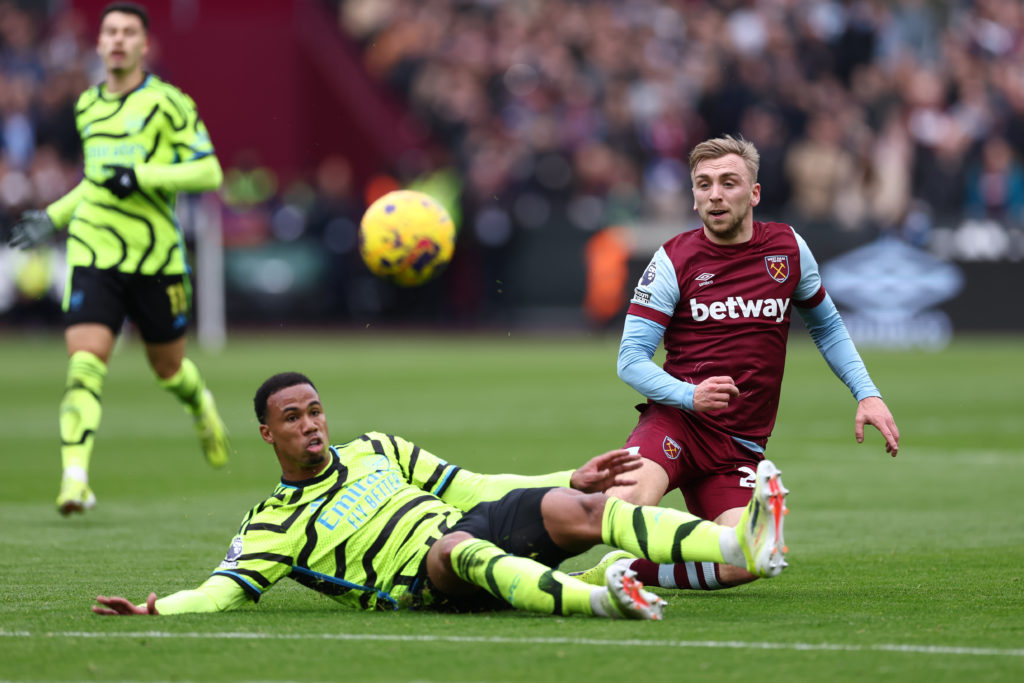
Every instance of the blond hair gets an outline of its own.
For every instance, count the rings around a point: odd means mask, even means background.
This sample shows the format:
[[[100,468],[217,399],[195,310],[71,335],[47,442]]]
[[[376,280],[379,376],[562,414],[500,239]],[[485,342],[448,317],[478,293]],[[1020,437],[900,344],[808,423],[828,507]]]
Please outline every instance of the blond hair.
[[[689,163],[692,182],[694,178],[694,170],[700,162],[718,159],[731,154],[741,157],[750,173],[752,184],[756,183],[759,169],[760,155],[753,143],[742,138],[735,138],[729,134],[723,137],[705,140],[694,147],[689,156]]]

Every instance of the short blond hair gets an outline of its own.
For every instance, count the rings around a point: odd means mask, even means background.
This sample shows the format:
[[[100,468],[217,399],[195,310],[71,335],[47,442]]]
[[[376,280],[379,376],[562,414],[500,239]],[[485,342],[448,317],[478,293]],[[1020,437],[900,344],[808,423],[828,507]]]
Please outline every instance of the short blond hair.
[[[705,140],[694,147],[689,156],[689,162],[691,181],[694,181],[694,171],[698,164],[703,161],[718,159],[731,154],[741,157],[751,175],[752,184],[757,183],[760,159],[760,155],[753,143],[742,138],[735,138],[729,135],[722,137]]]

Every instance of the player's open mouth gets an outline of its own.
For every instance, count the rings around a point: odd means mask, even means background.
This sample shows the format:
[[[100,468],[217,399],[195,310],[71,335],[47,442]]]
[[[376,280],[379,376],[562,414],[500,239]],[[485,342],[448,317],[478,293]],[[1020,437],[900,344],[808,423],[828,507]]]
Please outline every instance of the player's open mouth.
[[[315,437],[307,441],[307,449],[313,451],[320,451],[323,447],[323,440],[319,437]]]
[[[725,215],[729,212],[728,211],[724,209],[715,209],[717,210],[713,210],[709,211],[709,214],[713,216],[721,216]]]

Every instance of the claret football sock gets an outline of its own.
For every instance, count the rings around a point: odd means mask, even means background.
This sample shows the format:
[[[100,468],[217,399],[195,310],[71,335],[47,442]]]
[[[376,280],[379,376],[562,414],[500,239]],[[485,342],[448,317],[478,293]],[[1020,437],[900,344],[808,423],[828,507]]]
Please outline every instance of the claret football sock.
[[[691,561],[674,564],[661,564],[643,559],[638,559],[626,565],[637,574],[637,578],[645,585],[673,589],[706,590],[717,590],[730,587],[720,582],[719,564],[710,562],[695,562]]]
[[[593,615],[594,611],[591,601],[591,593],[599,589],[575,579],[562,572],[554,570],[531,559],[508,554],[487,540],[469,539],[456,545],[451,554],[451,562],[456,575],[468,582],[478,585],[493,595],[508,602],[516,608],[540,613],[561,615],[580,614]]]
[[[569,574],[591,585],[604,585],[606,570],[612,566],[619,566],[631,570],[636,574],[635,578],[645,586],[675,589],[708,590],[717,590],[731,587],[721,582],[719,563],[690,561],[676,564],[660,564],[647,559],[637,558],[632,554],[623,550],[612,550],[603,556],[594,567]]]

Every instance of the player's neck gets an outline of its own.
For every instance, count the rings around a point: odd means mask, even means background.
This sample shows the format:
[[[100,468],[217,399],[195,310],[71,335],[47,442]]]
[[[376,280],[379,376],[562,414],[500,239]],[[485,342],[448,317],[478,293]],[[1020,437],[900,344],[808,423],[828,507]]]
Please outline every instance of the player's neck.
[[[282,471],[282,479],[291,482],[304,482],[315,478],[324,472],[331,463],[330,455],[326,455],[316,462],[302,463],[294,463],[285,458],[278,456]]]
[[[106,76],[105,85],[106,93],[114,95],[121,95],[136,89],[143,81],[146,75],[145,71],[140,68],[127,73],[122,74],[112,71],[108,71]]]
[[[704,233],[708,240],[713,243],[724,246],[743,244],[750,241],[753,236],[753,221],[749,220],[744,222],[738,231],[733,234],[723,234],[717,233],[704,226]]]

